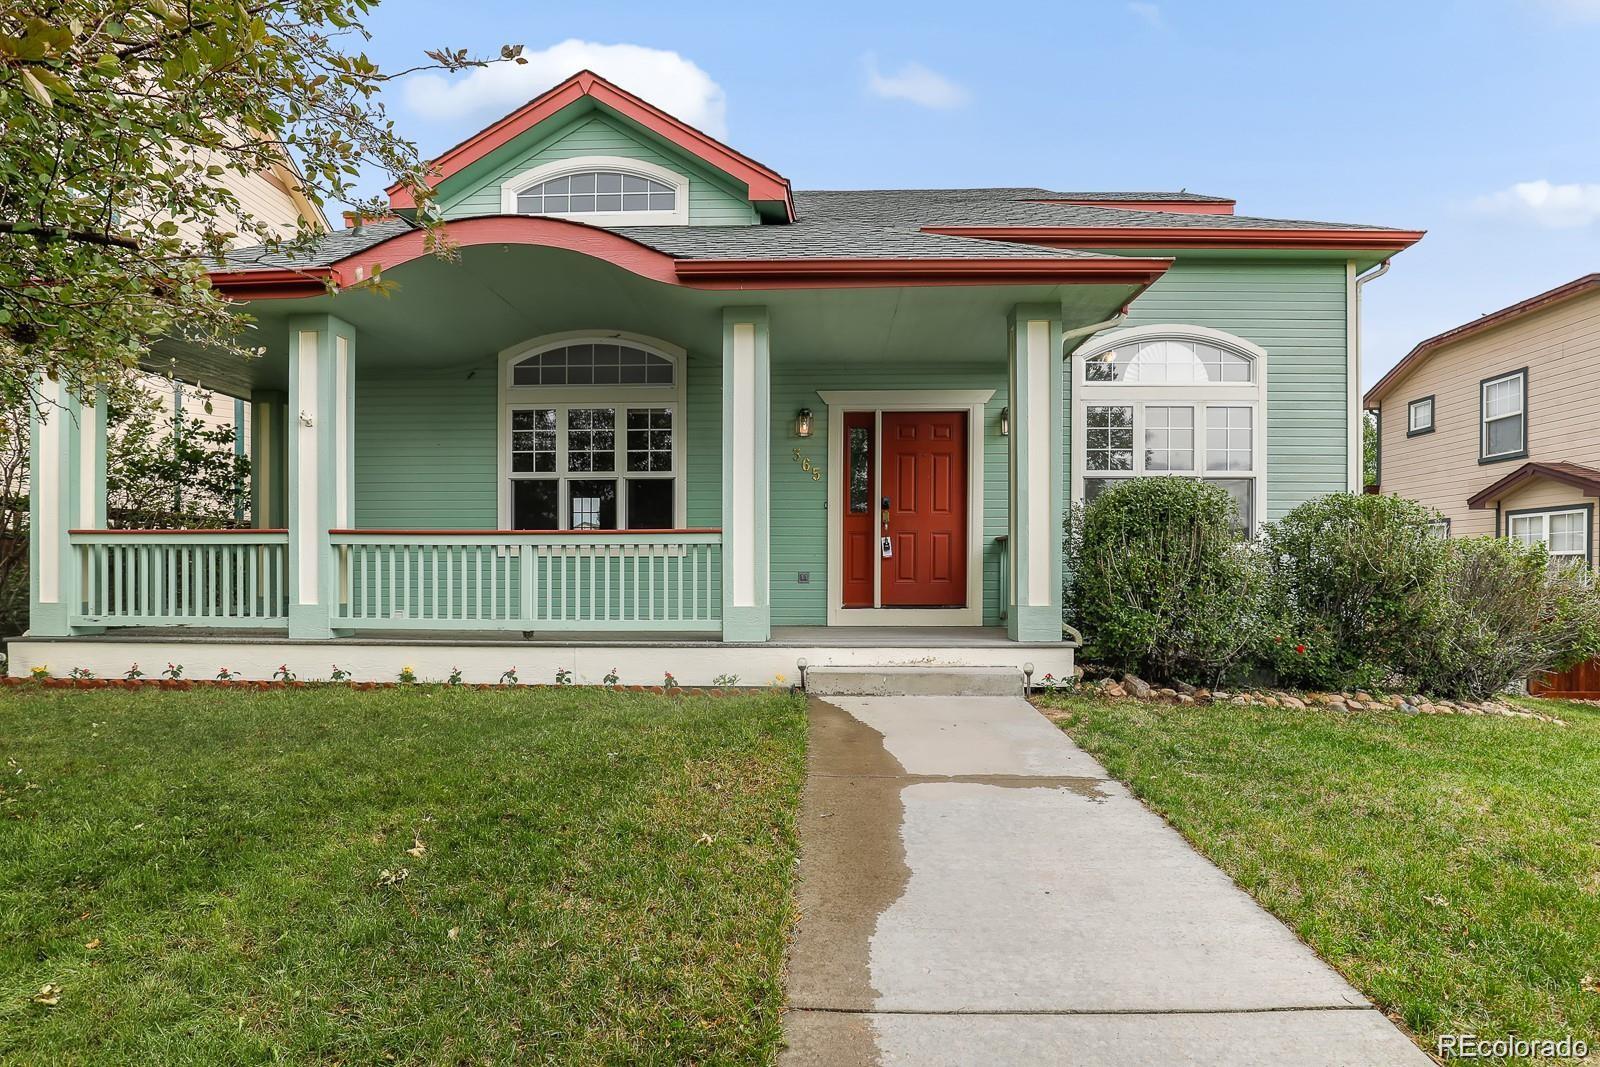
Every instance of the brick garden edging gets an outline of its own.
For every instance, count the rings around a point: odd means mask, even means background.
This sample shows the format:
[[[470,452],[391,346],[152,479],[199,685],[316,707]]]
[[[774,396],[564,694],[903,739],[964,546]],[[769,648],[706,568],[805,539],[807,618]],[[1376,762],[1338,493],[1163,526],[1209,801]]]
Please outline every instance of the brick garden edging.
[[[1156,687],[1131,674],[1123,674],[1120,679],[1105,678],[1081,683],[1074,689],[1060,690],[1108,699],[1129,699],[1178,705],[1217,704],[1304,710],[1315,706],[1348,713],[1382,711],[1406,714],[1498,716],[1527,719],[1563,726],[1567,723],[1556,717],[1492,701],[1456,701],[1426,698],[1420,695],[1390,694],[1380,697],[1361,691],[1329,693],[1315,692],[1298,694],[1278,689],[1247,689],[1239,691],[1217,691],[1181,684],[1175,688]]]

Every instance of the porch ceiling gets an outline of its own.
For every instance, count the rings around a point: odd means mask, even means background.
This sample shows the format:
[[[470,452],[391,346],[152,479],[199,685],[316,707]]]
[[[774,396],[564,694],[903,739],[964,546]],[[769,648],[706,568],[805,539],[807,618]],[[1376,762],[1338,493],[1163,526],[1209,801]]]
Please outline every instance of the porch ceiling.
[[[1017,303],[1061,303],[1066,329],[1108,319],[1129,302],[1141,288],[1133,284],[1013,285],[951,285],[750,290],[702,290],[660,283],[574,251],[527,245],[483,245],[464,248],[455,262],[426,256],[383,272],[393,295],[358,290],[300,299],[259,300],[247,305],[249,345],[265,348],[264,357],[246,363],[172,339],[157,345],[150,362],[159,369],[232,395],[249,396],[252,389],[287,386],[288,319],[299,314],[335,313],[357,328],[357,353],[366,374],[386,368],[470,366],[528,338],[569,330],[619,330],[656,337],[698,352],[720,351],[723,307],[758,304],[769,309],[773,360],[971,362],[1006,358],[1006,312]]]

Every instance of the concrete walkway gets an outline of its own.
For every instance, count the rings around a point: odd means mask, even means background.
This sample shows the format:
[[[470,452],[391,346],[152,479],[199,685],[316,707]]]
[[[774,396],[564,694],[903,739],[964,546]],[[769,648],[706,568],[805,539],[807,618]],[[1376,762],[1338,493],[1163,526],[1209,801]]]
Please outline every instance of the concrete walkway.
[[[802,811],[801,918],[790,961],[786,1065],[1080,1064],[1101,1067],[1190,1064],[1423,1066],[1432,1062],[1364,998],[1029,705],[1017,698],[835,697],[811,701],[811,759]]]

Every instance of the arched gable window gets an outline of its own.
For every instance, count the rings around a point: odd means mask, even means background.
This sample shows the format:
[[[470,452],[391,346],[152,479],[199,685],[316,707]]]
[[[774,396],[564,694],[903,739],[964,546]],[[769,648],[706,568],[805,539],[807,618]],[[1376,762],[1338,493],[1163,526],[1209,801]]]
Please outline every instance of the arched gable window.
[[[1191,477],[1214,483],[1234,496],[1243,531],[1254,531],[1265,518],[1266,352],[1240,337],[1202,327],[1177,324],[1117,330],[1094,339],[1073,357],[1073,497],[1086,503],[1117,480],[1149,475]]]
[[[671,529],[683,526],[684,352],[660,342],[620,335],[599,336],[575,334],[529,342],[501,353],[500,521],[503,528],[535,530]]]
[[[546,163],[506,180],[501,187],[503,213],[550,216],[601,225],[680,225],[688,223],[689,182],[684,176],[647,161],[618,157],[588,156]]]

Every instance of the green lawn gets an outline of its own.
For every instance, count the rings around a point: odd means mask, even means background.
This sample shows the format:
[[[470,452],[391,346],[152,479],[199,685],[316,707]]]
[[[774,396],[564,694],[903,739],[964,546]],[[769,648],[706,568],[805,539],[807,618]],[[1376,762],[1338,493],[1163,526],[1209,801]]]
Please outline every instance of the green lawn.
[[[767,1062],[780,1043],[781,971],[788,923],[805,734],[803,701],[788,694],[686,698],[590,691],[454,689],[76,692],[23,687],[0,692],[0,1056],[4,1062],[209,1064],[252,1062],[428,1063]],[[47,982],[61,989],[54,1007],[35,1001]]]
[[[1430,1051],[1438,1033],[1459,1032],[1496,1036],[1600,1038],[1600,711],[1578,705],[1531,702],[1570,721],[1567,727],[1503,718],[1281,711],[1224,705],[1188,708],[1056,698],[1051,714],[1068,713],[1066,732],[1384,1009],[1403,1021]]]

